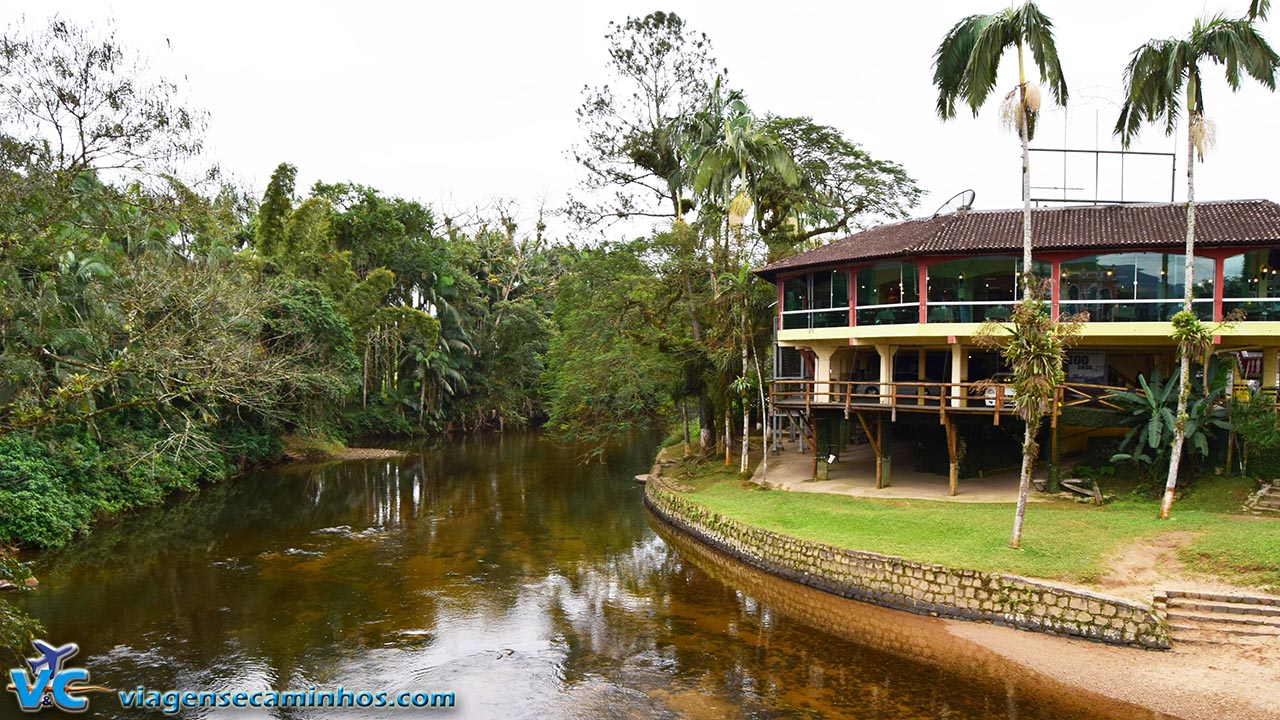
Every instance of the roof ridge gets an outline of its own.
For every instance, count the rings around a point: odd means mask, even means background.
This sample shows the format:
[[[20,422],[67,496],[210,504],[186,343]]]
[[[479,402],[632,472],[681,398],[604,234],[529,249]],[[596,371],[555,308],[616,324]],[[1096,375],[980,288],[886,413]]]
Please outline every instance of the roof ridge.
[[[959,255],[981,253],[1011,253],[1021,248],[1021,209],[955,212],[926,218],[915,218],[882,224],[836,239],[821,247],[769,263],[755,272],[767,277],[783,271],[817,266],[921,255]],[[1035,245],[1041,250],[1108,248],[1114,251],[1180,246],[1185,234],[1185,203],[1137,203],[1034,208],[1040,220]],[[1204,210],[1202,231],[1197,233],[1199,243],[1206,247],[1236,247],[1263,243],[1280,244],[1280,204],[1266,199],[1207,200],[1196,204]]]

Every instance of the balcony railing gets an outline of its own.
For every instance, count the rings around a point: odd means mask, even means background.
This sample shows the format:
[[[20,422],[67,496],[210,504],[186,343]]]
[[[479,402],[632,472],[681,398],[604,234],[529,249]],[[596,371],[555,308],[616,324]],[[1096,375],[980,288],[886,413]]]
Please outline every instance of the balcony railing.
[[[1012,414],[1015,407],[1015,392],[1010,384],[986,380],[955,383],[927,381],[848,381],[774,380],[770,386],[770,398],[775,406],[803,407],[807,411],[815,407],[843,407],[846,411],[859,409],[946,410],[1000,414]],[[1079,383],[1063,383],[1056,388],[1058,407],[1087,407],[1117,410],[1123,409],[1111,399],[1111,394],[1131,390],[1124,387]]]
[[[1178,312],[1182,310],[1183,301],[1174,299],[1125,299],[1121,300],[1064,300],[1059,302],[1059,311],[1061,316],[1073,315],[1082,311],[1088,311],[1090,322],[1167,322]],[[1202,298],[1193,300],[1193,311],[1201,320],[1208,321],[1213,319],[1213,298]]]
[[[1229,316],[1232,312],[1237,310],[1243,313],[1245,320],[1268,321],[1280,321],[1280,298],[1223,298],[1223,309],[1224,317]]]
[[[849,327],[849,307],[841,308],[827,308],[812,310],[801,310],[783,311],[781,315],[781,329],[785,330],[833,327]]]

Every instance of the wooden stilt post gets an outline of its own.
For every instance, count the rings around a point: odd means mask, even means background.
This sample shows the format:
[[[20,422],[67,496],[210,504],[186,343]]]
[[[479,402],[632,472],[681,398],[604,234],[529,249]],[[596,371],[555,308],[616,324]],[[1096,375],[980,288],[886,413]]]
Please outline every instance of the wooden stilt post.
[[[878,469],[877,488],[884,488],[890,485],[892,457],[891,457],[893,426],[892,422],[887,424],[880,420],[879,437],[880,454],[877,465]]]
[[[883,418],[877,413],[876,437],[874,449],[876,453],[875,473],[876,477],[876,488],[880,489],[884,487],[883,483],[884,473],[882,464],[883,462],[882,444],[883,440]]]
[[[953,421],[948,417],[944,415],[945,423],[946,440],[949,454],[949,496],[955,496],[958,491],[958,469],[957,446],[956,429]]]

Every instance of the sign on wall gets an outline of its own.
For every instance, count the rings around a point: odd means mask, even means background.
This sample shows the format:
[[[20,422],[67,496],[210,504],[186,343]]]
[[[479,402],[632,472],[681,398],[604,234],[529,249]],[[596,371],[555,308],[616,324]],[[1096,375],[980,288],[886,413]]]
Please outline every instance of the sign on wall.
[[[1105,351],[1070,351],[1068,356],[1066,377],[1068,381],[1089,384],[1106,384],[1107,378],[1107,364]]]

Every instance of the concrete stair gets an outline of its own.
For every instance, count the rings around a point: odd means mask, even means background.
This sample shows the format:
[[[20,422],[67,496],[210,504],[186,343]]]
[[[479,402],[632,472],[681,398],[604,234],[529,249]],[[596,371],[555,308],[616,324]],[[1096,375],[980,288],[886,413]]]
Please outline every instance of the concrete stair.
[[[1254,499],[1251,509],[1260,512],[1280,515],[1280,485],[1273,484],[1263,489]]]
[[[1169,590],[1156,594],[1154,601],[1156,608],[1166,616],[1172,642],[1231,643],[1246,637],[1280,643],[1280,597],[1226,593],[1215,593]]]

